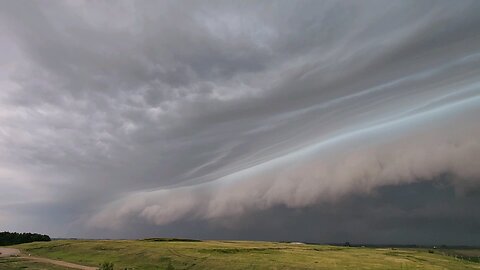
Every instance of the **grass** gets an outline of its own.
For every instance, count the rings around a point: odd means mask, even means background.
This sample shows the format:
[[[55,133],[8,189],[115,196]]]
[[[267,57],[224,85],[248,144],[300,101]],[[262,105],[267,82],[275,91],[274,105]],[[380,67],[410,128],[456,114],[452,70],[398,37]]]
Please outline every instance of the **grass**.
[[[53,266],[49,264],[40,263],[38,262],[29,261],[22,259],[13,257],[11,258],[0,258],[0,270],[65,270],[69,268],[58,267],[60,266]]]
[[[232,241],[183,241],[172,239],[165,241],[158,239],[145,240],[60,240],[49,242],[39,242],[13,246],[27,253],[38,256],[92,266],[97,266],[104,261],[113,262],[116,269],[132,268],[150,270],[156,269],[174,269],[480,269],[480,263],[456,258],[448,254],[436,251],[432,253],[427,249],[343,247],[320,245],[312,245],[266,242]],[[27,269],[60,269],[59,268],[29,268]],[[5,268],[9,269],[22,269],[20,268]]]
[[[468,260],[474,262],[480,263],[480,249],[473,249],[469,248],[461,249],[451,249],[443,248],[445,249],[440,249],[437,251],[446,255],[452,256],[459,259]]]

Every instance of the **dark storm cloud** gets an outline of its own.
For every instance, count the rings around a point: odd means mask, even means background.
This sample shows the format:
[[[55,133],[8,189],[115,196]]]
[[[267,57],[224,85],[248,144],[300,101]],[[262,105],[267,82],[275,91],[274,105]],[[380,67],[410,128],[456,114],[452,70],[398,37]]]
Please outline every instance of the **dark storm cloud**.
[[[478,188],[475,193],[459,195],[444,177],[439,177],[433,182],[422,182],[396,186],[383,187],[367,195],[354,194],[338,202],[293,209],[278,206],[267,210],[247,214],[237,218],[219,219],[209,224],[198,222],[194,223],[198,230],[188,227],[190,223],[176,222],[176,227],[183,227],[179,230],[183,237],[198,237],[199,231],[202,238],[233,239],[244,239],[296,241],[330,243],[342,243],[346,241],[357,244],[368,243],[386,244],[394,242],[401,244],[425,243],[432,244],[446,244],[451,245],[466,244],[475,245],[478,241],[478,231],[479,220],[478,211],[474,211],[471,206],[479,202]],[[139,237],[155,233],[155,228],[144,227],[146,231],[140,232]],[[168,235],[169,230],[159,232]]]
[[[342,204],[351,194],[365,196],[380,188],[437,179],[447,173],[454,188],[466,192],[478,188],[480,147],[480,104],[478,75],[480,70],[480,5],[474,1],[353,1],[337,2],[331,1],[255,3],[199,2],[60,2],[2,1],[1,6],[0,73],[0,182],[7,192],[0,200],[0,221],[7,229],[40,223],[53,234],[68,235],[70,230],[86,235],[109,234],[111,226],[117,229],[117,235],[134,235],[127,229],[131,223],[170,231],[179,222],[207,223],[242,216],[254,217],[259,210],[282,216],[276,209],[322,208],[326,204]],[[206,237],[207,227],[192,234]],[[322,223],[321,219],[311,217],[311,222]]]

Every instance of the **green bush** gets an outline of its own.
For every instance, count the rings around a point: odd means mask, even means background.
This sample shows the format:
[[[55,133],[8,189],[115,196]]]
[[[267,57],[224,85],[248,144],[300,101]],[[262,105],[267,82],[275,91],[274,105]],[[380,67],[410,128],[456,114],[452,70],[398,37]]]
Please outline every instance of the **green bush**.
[[[114,264],[110,262],[105,262],[101,264],[99,270],[113,270],[114,268]]]

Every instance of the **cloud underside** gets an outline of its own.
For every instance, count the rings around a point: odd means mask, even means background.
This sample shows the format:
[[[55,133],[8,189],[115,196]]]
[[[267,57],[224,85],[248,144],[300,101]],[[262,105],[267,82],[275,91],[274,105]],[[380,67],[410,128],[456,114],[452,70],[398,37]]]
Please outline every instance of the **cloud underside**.
[[[230,217],[283,205],[288,208],[299,208],[329,202],[341,200],[352,193],[370,193],[383,186],[400,185],[442,178],[445,174],[453,178],[455,187],[460,191],[471,188],[478,188],[480,173],[478,162],[480,155],[480,143],[477,137],[480,131],[477,117],[480,113],[480,98],[475,98],[444,106],[434,110],[411,115],[401,119],[345,134],[304,147],[298,150],[206,183],[182,187],[134,193],[113,203],[90,220],[92,225],[114,227],[133,218],[143,218],[156,224],[161,225],[183,219],[209,219]]]
[[[70,2],[10,1],[0,5],[0,184],[7,191],[0,199],[0,223],[9,228],[31,228],[24,224],[41,224],[46,231],[62,236],[75,232],[94,237],[111,229],[127,234],[132,223],[172,230],[181,222],[222,224],[225,220],[248,217],[253,220],[263,213],[281,216],[284,211],[344,204],[352,196],[371,196],[381,189],[449,180],[458,198],[477,192],[480,181],[480,120],[480,2],[453,1],[330,1],[257,3],[104,2]],[[205,235],[205,228],[188,236]],[[320,219],[311,217],[311,222],[322,223]]]

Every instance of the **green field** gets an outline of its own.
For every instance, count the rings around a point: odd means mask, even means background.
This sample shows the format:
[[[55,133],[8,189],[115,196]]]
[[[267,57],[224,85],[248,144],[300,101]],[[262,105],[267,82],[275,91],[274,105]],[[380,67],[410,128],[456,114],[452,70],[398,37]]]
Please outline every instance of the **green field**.
[[[28,261],[18,258],[13,258],[15,257],[11,258],[0,258],[0,270],[24,270],[22,269],[31,270],[64,270],[68,268],[61,267],[43,263]]]
[[[136,269],[167,269],[169,264],[175,269],[480,269],[480,263],[457,258],[437,250],[397,248],[381,248],[347,247],[266,242],[232,241],[171,241],[149,240],[59,240],[48,242],[40,242],[11,246],[20,249],[26,254],[71,262],[89,266],[97,266],[103,262],[109,261],[115,263],[115,269],[131,268]],[[35,266],[33,262],[20,262],[16,259],[0,259],[0,269],[62,269],[57,267]],[[479,254],[480,250],[469,250],[469,255]]]

